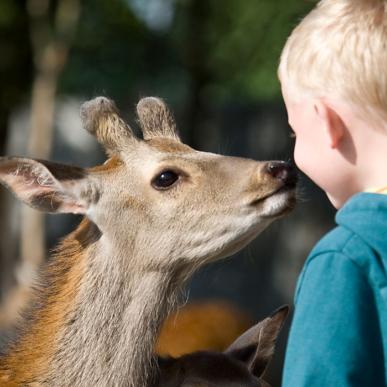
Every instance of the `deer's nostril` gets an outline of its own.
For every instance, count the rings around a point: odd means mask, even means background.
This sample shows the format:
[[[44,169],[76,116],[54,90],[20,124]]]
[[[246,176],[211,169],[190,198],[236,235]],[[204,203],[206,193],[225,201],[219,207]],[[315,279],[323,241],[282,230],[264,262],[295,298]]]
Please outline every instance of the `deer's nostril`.
[[[290,185],[296,185],[298,179],[298,175],[296,170],[294,166],[288,162],[277,161],[273,162],[269,162],[266,167],[267,173],[273,177],[284,182],[285,184]]]

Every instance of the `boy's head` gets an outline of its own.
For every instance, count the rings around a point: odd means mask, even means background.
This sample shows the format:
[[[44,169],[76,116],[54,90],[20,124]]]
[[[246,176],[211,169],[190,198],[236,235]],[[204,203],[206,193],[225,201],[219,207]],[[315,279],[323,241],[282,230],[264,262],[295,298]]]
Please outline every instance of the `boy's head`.
[[[379,185],[380,178],[371,178],[363,165],[365,161],[365,144],[368,149],[382,145],[381,139],[385,139],[387,146],[387,0],[321,0],[293,31],[282,52],[279,73],[290,122],[297,136],[295,152],[295,160],[299,167],[326,191],[333,204],[338,208],[353,194],[362,190],[368,185]],[[387,185],[387,173],[385,173],[383,185]]]

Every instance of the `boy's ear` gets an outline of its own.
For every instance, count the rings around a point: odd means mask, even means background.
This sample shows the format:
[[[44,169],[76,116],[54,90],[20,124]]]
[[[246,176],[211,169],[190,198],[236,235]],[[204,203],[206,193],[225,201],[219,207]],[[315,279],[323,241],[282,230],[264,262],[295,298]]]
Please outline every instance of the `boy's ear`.
[[[289,312],[289,306],[283,306],[276,311],[269,317],[260,322],[251,328],[234,341],[225,352],[227,354],[246,364],[253,375],[259,378],[262,376],[273,355],[277,338],[285,320]]]
[[[66,213],[85,214],[88,208],[91,198],[87,197],[86,192],[90,195],[90,189],[87,174],[85,170],[81,168],[63,165],[46,161],[23,158],[11,157],[0,157],[0,182],[12,191],[16,197],[33,208],[46,212],[53,213]]]
[[[339,113],[332,107],[327,104],[323,101],[320,100],[315,102],[315,110],[319,118],[323,121],[323,125],[326,130],[326,133],[328,137],[329,144],[332,149],[337,149],[345,133],[345,125]]]

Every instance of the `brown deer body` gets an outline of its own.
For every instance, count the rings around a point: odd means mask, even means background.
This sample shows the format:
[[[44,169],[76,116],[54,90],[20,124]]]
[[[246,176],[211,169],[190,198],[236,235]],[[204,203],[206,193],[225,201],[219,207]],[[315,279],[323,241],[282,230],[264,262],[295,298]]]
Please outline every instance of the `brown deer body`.
[[[262,378],[265,371],[273,355],[277,338],[290,308],[286,306],[279,309],[270,316],[251,328],[234,341],[225,352],[199,351],[184,355],[178,358],[158,357],[159,375],[154,387],[193,387],[197,386],[204,387],[271,387]]]
[[[0,180],[23,201],[34,208],[48,212],[65,212],[85,214],[85,218],[77,229],[63,241],[44,270],[27,319],[21,328],[18,339],[9,344],[7,351],[0,359],[0,386],[120,386],[141,387],[149,385],[155,372],[153,352],[155,338],[162,321],[175,304],[184,281],[199,267],[206,263],[232,254],[254,239],[268,224],[291,209],[295,202],[295,173],[287,164],[279,162],[262,162],[198,152],[180,142],[172,117],[164,103],[158,98],[147,98],[140,101],[137,110],[144,140],[136,138],[129,127],[119,116],[113,103],[105,98],[98,98],[83,105],[81,113],[84,125],[106,149],[110,157],[104,165],[89,169],[66,166],[44,161],[21,158],[0,158]]]

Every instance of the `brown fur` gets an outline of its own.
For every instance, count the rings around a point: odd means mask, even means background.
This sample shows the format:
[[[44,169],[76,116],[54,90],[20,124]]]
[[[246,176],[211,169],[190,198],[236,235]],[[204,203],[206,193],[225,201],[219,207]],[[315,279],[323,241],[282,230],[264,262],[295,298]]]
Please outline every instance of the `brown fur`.
[[[223,353],[212,351],[197,351],[178,357],[158,357],[159,371],[159,378],[152,387],[173,387],[190,386],[213,387],[235,386],[242,387],[271,387],[262,378],[273,355],[277,338],[290,308],[284,306],[269,317],[252,327],[236,339]],[[222,325],[227,324],[227,321],[218,321],[218,328],[222,331]]]
[[[84,104],[81,109],[81,115],[84,127],[93,135],[94,135],[110,154],[114,154],[123,144],[128,142],[128,139],[134,139],[133,134],[131,129],[127,123],[119,116],[117,108],[113,101],[103,97],[99,97]]]
[[[90,172],[109,172],[113,171],[123,165],[123,163],[117,156],[113,156],[104,163],[105,164],[99,165],[89,169]]]
[[[147,141],[148,144],[152,146],[152,147],[161,151],[162,152],[174,154],[177,153],[186,153],[193,152],[192,148],[182,143],[177,142],[173,140],[167,140],[164,138],[153,138]]]
[[[170,138],[173,140],[177,140],[178,136],[175,122],[172,114],[164,102],[161,99],[149,97],[141,100],[137,106],[137,112],[139,120],[143,133],[144,139],[157,138],[157,137]]]
[[[27,334],[23,335],[23,327],[21,327],[21,337],[9,347],[9,355],[0,359],[0,381],[5,381],[9,386],[37,382],[40,377],[45,374],[49,362],[55,353],[56,347],[53,342],[64,325],[68,323],[67,315],[71,309],[86,268],[85,251],[89,245],[98,239],[99,233],[95,226],[85,218],[80,225],[77,230],[68,236],[59,247],[54,256],[52,262],[48,265],[44,274],[46,284],[42,283],[35,297],[35,305],[34,316]]]
[[[177,357],[200,350],[211,350],[222,351],[226,348],[240,335],[252,325],[252,321],[248,315],[237,308],[235,306],[224,301],[210,301],[206,302],[201,302],[191,303],[181,308],[166,319],[160,332],[156,347],[156,353],[162,356],[168,356]]]

